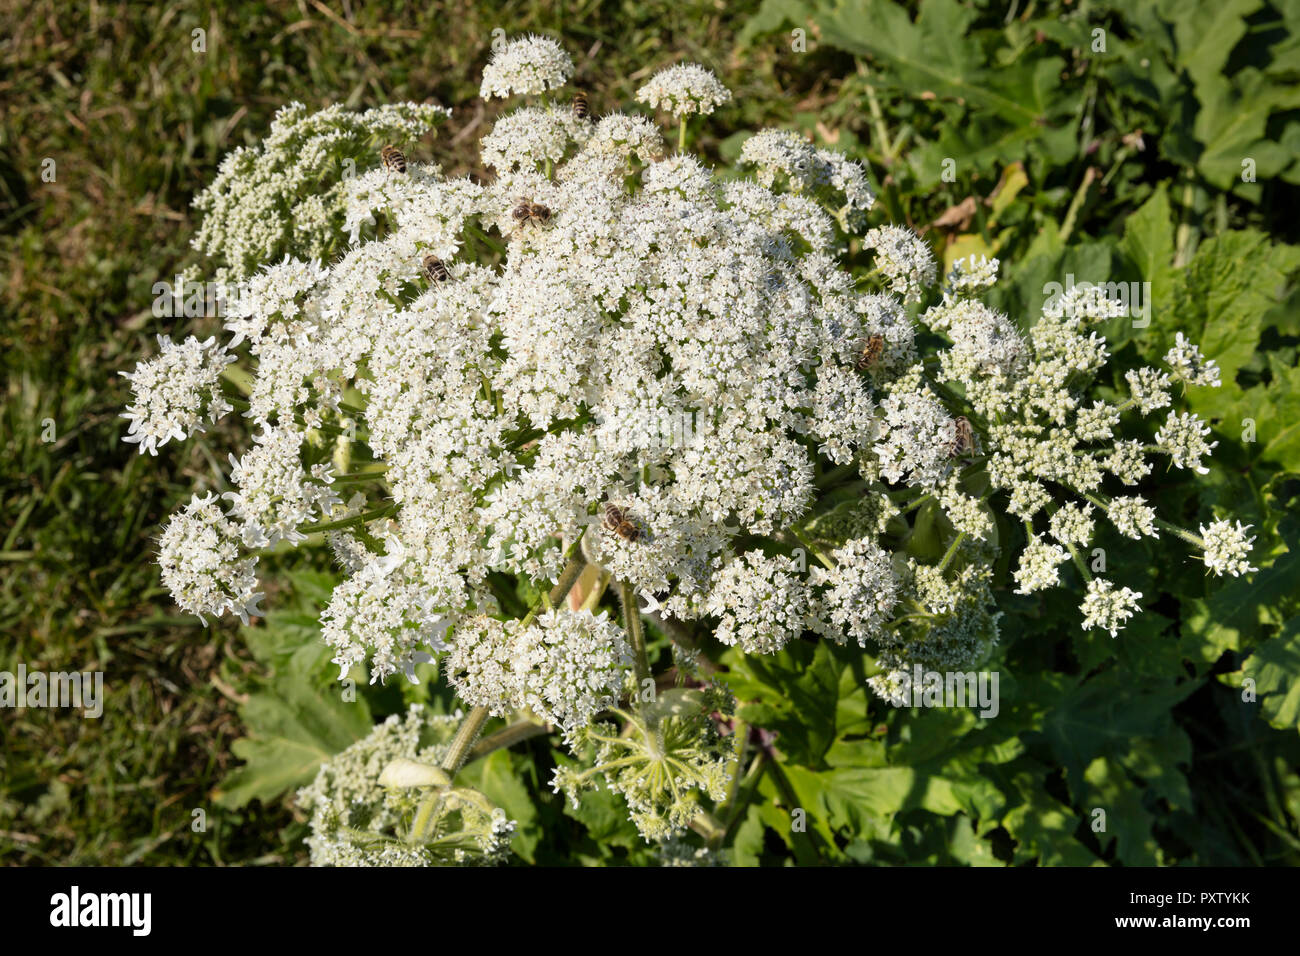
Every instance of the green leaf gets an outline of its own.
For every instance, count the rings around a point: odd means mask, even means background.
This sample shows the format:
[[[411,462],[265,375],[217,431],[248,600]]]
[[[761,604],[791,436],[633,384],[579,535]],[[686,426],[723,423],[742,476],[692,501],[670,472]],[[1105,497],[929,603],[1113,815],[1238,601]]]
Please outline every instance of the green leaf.
[[[1166,303],[1174,273],[1173,264],[1175,250],[1173,217],[1165,183],[1161,181],[1148,201],[1126,219],[1121,250],[1136,266],[1142,281],[1151,282],[1151,303]]]
[[[1286,622],[1278,635],[1264,642],[1246,659],[1240,675],[1233,675],[1232,685],[1242,687],[1242,679],[1251,679],[1264,717],[1273,727],[1283,730],[1300,730],[1300,615]]]
[[[1116,757],[1128,752],[1134,738],[1161,736],[1173,729],[1171,709],[1195,691],[1202,683],[1193,679],[1159,686],[1149,682],[1136,686],[1126,674],[1111,669],[1075,686],[1070,686],[1073,680],[1063,675],[1044,675],[1039,680],[1058,689],[1061,698],[1044,717],[1042,734],[1064,768],[1071,792],[1077,795],[1085,792],[1084,773],[1097,757]]]
[[[1153,866],[1159,863],[1158,847],[1152,833],[1155,816],[1144,806],[1143,791],[1122,769],[1106,758],[1098,758],[1091,763],[1085,774],[1089,790],[1084,799],[1090,826],[1095,826],[1095,810],[1105,810],[1105,831],[1093,830],[1104,849],[1114,842],[1117,858],[1126,865]]]
[[[954,0],[927,0],[914,24],[906,8],[886,0],[842,0],[813,12],[824,41],[856,54],[874,58],[886,69],[877,74],[884,83],[913,93],[928,91],[942,97],[961,99],[1019,125],[1034,124],[1047,111],[1049,102],[1058,105],[1061,99],[1050,96],[1058,82],[1024,71],[991,68],[978,41],[966,35],[977,11]]]
[[[254,799],[267,803],[292,789],[310,782],[322,762],[367,734],[373,728],[370,710],[364,699],[358,696],[355,702],[344,702],[339,692],[321,692],[297,682],[285,682],[280,687],[254,693],[240,709],[241,718],[250,735],[233,742],[232,751],[246,763],[228,775],[214,795],[219,805],[228,808],[242,807]]]
[[[742,704],[737,715],[754,725],[778,733],[777,747],[793,762],[810,766],[818,766],[836,736],[843,663],[838,660],[826,641],[816,644],[792,643],[776,655],[746,655],[732,648],[721,658],[729,669],[725,679]]]
[[[1207,599],[1190,601],[1191,613],[1184,626],[1182,645],[1184,656],[1212,664],[1225,650],[1244,651],[1263,637],[1265,627],[1279,624],[1293,612],[1300,598],[1300,537],[1292,527],[1284,531],[1288,549],[1267,566],[1249,576],[1234,578],[1218,587]]]
[[[501,749],[469,764],[459,773],[458,782],[478,790],[518,824],[510,847],[528,863],[535,863],[535,852],[542,835],[537,822],[537,809],[532,796],[522,780],[522,774],[515,764],[519,762],[509,750]]]

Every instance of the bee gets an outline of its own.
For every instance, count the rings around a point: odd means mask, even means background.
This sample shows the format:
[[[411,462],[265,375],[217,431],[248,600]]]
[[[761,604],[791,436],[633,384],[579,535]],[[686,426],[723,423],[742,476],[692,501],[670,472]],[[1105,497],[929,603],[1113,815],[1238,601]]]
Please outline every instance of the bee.
[[[579,119],[586,119],[589,114],[589,106],[588,97],[585,91],[580,90],[575,92],[572,102],[572,111],[574,116]]]
[[[859,356],[857,367],[860,370],[868,369],[875,366],[883,353],[885,342],[884,337],[879,334],[873,334],[867,340]]]
[[[628,520],[623,510],[614,504],[610,503],[605,506],[602,525],[605,529],[614,533],[628,542],[636,542],[640,536],[640,531],[635,524]]]
[[[439,282],[446,281],[449,275],[446,265],[438,258],[432,255],[428,255],[423,258],[422,263],[423,270],[426,276],[430,281]]]
[[[948,447],[950,456],[957,457],[975,452],[975,438],[971,424],[965,416],[959,416],[954,421],[954,435]]]
[[[512,213],[512,217],[517,223],[535,222],[542,225],[549,220],[551,213],[548,207],[534,202],[527,198],[520,198]]]
[[[380,154],[383,165],[386,170],[402,173],[406,173],[406,159],[404,153],[398,147],[391,145],[385,145],[382,149]]]

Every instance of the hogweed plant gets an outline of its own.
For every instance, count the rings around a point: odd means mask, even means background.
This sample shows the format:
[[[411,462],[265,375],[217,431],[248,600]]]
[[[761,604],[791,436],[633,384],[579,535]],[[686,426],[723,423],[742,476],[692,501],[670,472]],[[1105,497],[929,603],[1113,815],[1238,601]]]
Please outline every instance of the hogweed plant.
[[[216,260],[215,280],[236,283],[217,334],[170,341],[133,373],[128,438],[151,455],[237,411],[249,427],[222,494],[198,494],[165,524],[160,543],[161,577],[182,609],[201,617],[260,615],[259,555],[272,548],[326,545],[341,577],[319,619],[341,677],[416,680],[415,665],[432,661],[469,710],[458,724],[415,707],[328,762],[299,799],[311,814],[313,862],[387,865],[500,859],[512,828],[501,812],[454,780],[490,715],[513,721],[473,752],[553,731],[573,756],[554,771],[553,788],[576,803],[594,786],[616,791],[643,837],[672,849],[689,826],[717,847],[723,831],[711,808],[727,798],[737,772],[735,701],[706,653],[711,640],[760,656],[808,639],[856,645],[874,660],[869,686],[884,700],[902,704],[910,670],[967,671],[989,660],[999,639],[993,562],[1011,549],[1018,594],[1063,586],[1062,567],[1072,562],[1083,584],[1079,624],[1118,636],[1143,596],[1093,571],[1088,549],[1103,519],[1128,538],[1176,536],[1216,575],[1249,573],[1250,528],[1221,519],[1193,531],[1163,521],[1137,491],[1157,465],[1205,473],[1209,426],[1172,405],[1180,387],[1218,387],[1218,369],[1181,335],[1164,364],[1127,373],[1128,395],[1102,399],[1093,383],[1109,356],[1095,325],[1118,311],[1099,291],[1078,287],[1052,299],[1030,324],[981,304],[1000,264],[972,257],[941,276],[929,247],[909,228],[871,224],[874,197],[863,166],[787,131],[767,129],[745,141],[737,169],[713,170],[688,150],[691,125],[732,98],[708,69],[682,64],[655,74],[636,98],[676,124],[675,147],[647,115],[589,116],[586,95],[562,93],[574,64],[555,41],[531,36],[499,46],[485,69],[481,95],[524,99],[481,139],[490,183],[452,177],[404,152],[449,114],[438,106],[404,104],[358,113],[285,107],[261,147],[233,152],[195,206],[206,215],[194,246]],[[675,642],[670,670],[651,672],[646,619]],[[522,619],[504,613],[501,592],[523,582],[538,599]]]

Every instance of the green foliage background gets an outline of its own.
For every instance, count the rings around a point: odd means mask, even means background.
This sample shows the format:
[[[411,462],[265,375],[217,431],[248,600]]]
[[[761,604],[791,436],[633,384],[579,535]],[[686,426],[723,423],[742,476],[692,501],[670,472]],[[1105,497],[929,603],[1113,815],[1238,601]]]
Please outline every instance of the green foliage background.
[[[302,863],[304,827],[288,796],[325,758],[413,699],[454,708],[437,682],[372,689],[344,702],[315,630],[315,613],[333,578],[297,555],[278,559],[285,592],[268,596],[269,617],[246,630],[179,617],[157,582],[152,537],[178,499],[220,484],[217,433],[141,460],[121,440],[122,371],[173,323],[151,316],[152,288],[188,262],[189,200],[232,146],[257,140],[283,102],[368,104],[428,97],[457,109],[448,131],[424,148],[452,173],[475,172],[473,144],[500,108],[477,101],[477,79],[495,28],[562,37],[598,112],[624,107],[649,72],[683,58],[714,67],[738,96],[698,145],[707,156],[733,158],[747,129],[789,124],[868,161],[889,218],[918,227],[946,258],[987,250],[1004,262],[997,306],[1032,316],[1053,280],[1150,282],[1151,326],[1111,325],[1115,369],[1158,359],[1181,330],[1223,366],[1224,387],[1188,396],[1215,425],[1216,467],[1196,483],[1171,472],[1150,485],[1162,514],[1188,524],[1227,514],[1257,525],[1254,577],[1213,583],[1179,544],[1104,540],[1110,575],[1143,592],[1149,610],[1116,638],[1079,631],[1070,601],[1018,597],[1002,586],[1001,715],[982,722],[969,711],[892,709],[869,696],[857,652],[808,642],[766,659],[709,649],[771,747],[744,778],[728,818],[735,863],[1034,864],[1297,864],[1300,860],[1300,326],[1296,206],[1300,156],[1300,1],[1255,0],[1137,3],[895,3],[873,0],[386,5],[348,11],[312,1],[73,8],[47,1],[0,11],[0,347],[4,371],[0,480],[0,669],[104,670],[109,700],[98,722],[54,710],[0,713],[0,861],[55,864]],[[635,865],[654,861],[611,796],[599,793],[574,812],[548,791],[553,748],[541,737],[469,765],[465,776],[521,822],[515,847],[521,862]],[[808,832],[791,832],[792,808],[808,811]],[[193,29],[206,29],[206,53],[191,51]],[[42,159],[57,162],[56,182],[41,181]],[[1106,832],[1089,827],[1096,808],[1106,810]],[[193,810],[205,810],[207,830],[192,830]],[[1242,702],[1247,677],[1258,700]]]

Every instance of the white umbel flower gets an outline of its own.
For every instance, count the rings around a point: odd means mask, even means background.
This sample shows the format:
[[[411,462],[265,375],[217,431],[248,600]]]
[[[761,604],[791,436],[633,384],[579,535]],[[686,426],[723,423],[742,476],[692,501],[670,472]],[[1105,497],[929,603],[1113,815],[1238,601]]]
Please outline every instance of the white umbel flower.
[[[1090,516],[1091,505],[1081,506],[1074,502],[1067,502],[1050,517],[1049,530],[1053,538],[1066,545],[1084,545],[1092,538],[1095,522]]]
[[[1049,543],[1037,535],[1031,535],[1025,550],[1021,553],[1019,563],[1014,575],[1018,586],[1015,593],[1026,595],[1037,591],[1056,586],[1060,583],[1058,566],[1066,559],[1066,550],[1058,544]]]
[[[691,114],[708,114],[731,99],[731,94],[711,71],[697,64],[681,64],[660,71],[636,92],[636,99],[654,108],[670,112],[679,117]]]
[[[556,609],[541,614],[531,626],[520,628],[521,621],[504,622],[488,617],[476,617],[458,625],[444,669],[465,702],[488,708],[495,716],[526,707],[568,732],[583,727],[616,700],[633,658],[624,632],[604,614]]]
[[[1130,497],[1117,497],[1111,500],[1107,508],[1108,517],[1120,533],[1135,540],[1145,536],[1157,537],[1157,532],[1155,524],[1156,514],[1155,510],[1147,505],[1140,495]]]
[[[1143,367],[1138,369],[1128,371],[1125,376],[1131,388],[1131,401],[1144,414],[1166,407],[1170,404],[1170,379],[1167,374],[1150,367]]]
[[[1178,413],[1171,411],[1165,424],[1154,434],[1158,449],[1169,455],[1175,467],[1191,469],[1199,474],[1207,474],[1209,469],[1201,464],[1201,457],[1210,455],[1218,441],[1206,443],[1204,438],[1211,433],[1211,428],[1193,413]]]
[[[481,142],[481,155],[483,163],[501,172],[522,168],[535,170],[538,165],[547,161],[558,162],[564,155],[575,133],[575,120],[571,114],[531,107],[524,107],[502,116]]]
[[[1139,608],[1138,601],[1143,595],[1126,587],[1116,589],[1111,582],[1101,578],[1094,578],[1088,582],[1086,594],[1080,606],[1083,615],[1082,628],[1086,630],[1093,628],[1108,630],[1113,638],[1126,622]]]
[[[1214,387],[1220,387],[1222,383],[1220,378],[1221,372],[1214,360],[1207,360],[1200,351],[1199,347],[1189,341],[1182,332],[1177,332],[1175,345],[1165,354],[1164,361],[1173,368],[1175,377],[1191,385]]]
[[[555,41],[549,38],[532,35],[503,43],[495,48],[484,70],[479,96],[485,99],[515,95],[538,95],[564,86],[575,70],[569,54]]]
[[[202,341],[191,335],[178,345],[167,336],[159,335],[160,354],[156,358],[139,364],[133,373],[119,372],[132,384],[133,400],[121,417],[129,419],[129,429],[124,441],[139,444],[139,452],[156,455],[158,447],[173,439],[182,441],[192,434],[205,431],[205,422],[214,422],[232,408],[220,392],[219,382],[222,370],[235,359],[211,337]]]
[[[923,291],[935,282],[936,262],[928,245],[909,228],[897,226],[882,226],[871,230],[863,238],[864,247],[875,249],[875,265],[888,280],[890,291],[900,294],[905,302],[919,302]]]
[[[947,283],[955,295],[968,295],[990,287],[996,282],[1000,263],[997,258],[990,259],[984,255],[972,254],[954,262],[947,276]]]
[[[770,557],[757,549],[746,553],[722,570],[709,597],[708,612],[721,620],[714,634],[720,642],[731,645],[739,645],[748,653],[774,653],[802,633],[808,613],[809,594],[794,559],[782,556]]]
[[[834,569],[817,566],[810,570],[809,581],[814,588],[813,613],[818,630],[840,643],[853,638],[861,647],[878,638],[899,600],[899,583],[892,566],[891,556],[870,536],[847,541],[843,546],[831,552]]]
[[[1205,565],[1217,575],[1239,576],[1259,569],[1249,564],[1249,556],[1254,537],[1246,534],[1251,526],[1236,522],[1235,528],[1226,518],[1200,526],[1200,533],[1204,541],[1204,553],[1203,558]]]
[[[250,615],[262,614],[258,604],[263,594],[257,590],[255,570],[257,558],[242,555],[239,527],[223,514],[214,494],[201,496],[195,495],[185,507],[171,518],[161,535],[159,560],[162,581],[182,609],[204,620],[206,615],[218,617],[229,611],[238,615],[244,624],[248,624]]]

